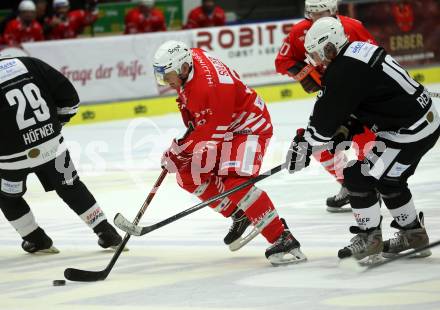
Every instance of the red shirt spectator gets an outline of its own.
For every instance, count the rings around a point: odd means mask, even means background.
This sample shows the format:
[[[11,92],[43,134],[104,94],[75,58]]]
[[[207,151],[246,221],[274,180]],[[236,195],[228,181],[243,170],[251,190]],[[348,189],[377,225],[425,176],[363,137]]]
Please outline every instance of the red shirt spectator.
[[[183,27],[187,29],[208,27],[221,26],[225,25],[226,19],[224,10],[220,7],[215,5],[215,1],[211,0],[202,0],[202,5],[194,9],[189,13],[187,23],[185,27]]]
[[[166,27],[165,18],[162,12],[158,9],[154,7],[154,1],[150,0],[141,0],[138,7],[129,10],[125,17],[125,29],[124,33],[127,34],[145,33],[150,32],[166,31]]]
[[[43,30],[40,24],[35,20],[36,16],[36,9],[35,5],[32,1],[28,0],[23,0],[18,7],[19,11],[19,16],[8,23],[5,29],[3,36],[3,40],[5,44],[10,45],[18,45],[24,42],[35,41],[39,41],[44,40]]]
[[[69,4],[68,0],[54,0],[54,6],[55,14],[51,17],[46,20],[46,22],[49,26],[48,37],[51,39],[59,39],[76,38],[83,31],[85,27],[93,24],[97,20],[98,16],[98,11],[96,10],[91,11],[87,10],[79,10],[69,11]]]

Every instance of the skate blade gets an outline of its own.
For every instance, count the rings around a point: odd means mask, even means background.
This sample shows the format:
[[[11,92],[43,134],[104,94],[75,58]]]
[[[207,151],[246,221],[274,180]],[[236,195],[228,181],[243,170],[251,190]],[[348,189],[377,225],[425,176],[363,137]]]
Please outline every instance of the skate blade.
[[[306,261],[307,257],[298,249],[293,249],[293,250],[287,253],[279,253],[271,255],[268,259],[272,265],[276,267],[286,265],[295,264]]]
[[[426,250],[418,252],[408,256],[407,258],[423,258],[428,257],[432,255],[432,251],[430,249],[426,249]],[[404,253],[413,249],[408,249],[410,250],[399,252],[401,253],[382,253],[382,256],[385,258],[393,258],[399,255],[406,254]]]
[[[362,259],[358,260],[359,265],[362,266],[366,267],[380,263],[384,261],[385,260],[382,255],[381,253],[379,254],[374,254],[366,257]]]
[[[328,205],[326,210],[331,213],[343,213],[352,212],[352,211],[351,207],[330,207]]]
[[[57,254],[61,252],[56,248],[57,247],[51,246],[50,248],[37,251],[33,253],[30,254],[37,254],[35,255],[42,254]]]
[[[256,237],[260,233],[258,229],[254,228],[253,229],[249,234],[244,237],[241,237],[230,244],[228,245],[231,252],[232,251],[233,252],[238,250],[240,249]]]

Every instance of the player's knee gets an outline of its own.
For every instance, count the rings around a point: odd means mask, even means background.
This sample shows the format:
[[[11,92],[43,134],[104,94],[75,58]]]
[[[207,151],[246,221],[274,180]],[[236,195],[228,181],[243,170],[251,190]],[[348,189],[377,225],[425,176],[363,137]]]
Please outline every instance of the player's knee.
[[[396,208],[405,204],[412,198],[412,195],[406,184],[407,183],[403,184],[397,180],[383,180],[378,183],[377,189],[381,195],[382,199],[383,199],[386,206],[391,209]]]
[[[344,176],[344,184],[349,191],[366,192],[375,191],[376,181],[373,177],[366,175],[362,172],[362,161],[352,161],[348,163],[347,168],[345,168],[343,172]]]

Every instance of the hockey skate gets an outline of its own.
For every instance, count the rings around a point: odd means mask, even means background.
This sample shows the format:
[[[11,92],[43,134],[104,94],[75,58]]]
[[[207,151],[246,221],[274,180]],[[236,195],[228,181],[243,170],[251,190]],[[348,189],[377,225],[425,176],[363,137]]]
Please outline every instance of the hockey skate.
[[[382,216],[379,225],[376,227],[365,230],[361,230],[358,226],[350,226],[350,232],[357,235],[350,240],[351,244],[338,251],[338,257],[342,259],[352,257],[358,260],[359,264],[364,265],[369,265],[374,264],[379,262],[383,259],[381,255],[383,248],[383,244],[381,226]]]
[[[248,234],[243,237],[242,236],[245,232],[248,227],[253,223],[249,220],[241,209],[237,209],[231,216],[233,222],[228,233],[224,239],[224,243],[229,246],[230,251],[237,251],[253,239],[259,234],[259,230],[255,228]]]
[[[298,263],[307,260],[306,256],[301,252],[300,248],[300,244],[294,237],[291,233],[284,219],[280,218],[285,228],[284,231],[277,241],[266,250],[265,255],[272,265],[275,266],[285,265]]]
[[[424,216],[421,211],[418,218],[414,221],[418,221],[413,225],[409,225],[413,228],[408,228],[400,227],[395,220],[392,221],[390,226],[399,230],[399,231],[394,234],[397,237],[384,241],[384,247],[382,255],[386,258],[391,258],[402,252],[412,249],[415,249],[423,247],[429,244],[429,238],[427,234],[426,230],[424,226]],[[418,252],[410,257],[417,257],[421,258],[430,256],[432,253],[430,249],[428,249]]]
[[[53,246],[53,242],[51,238],[44,232],[44,230],[39,227],[28,235],[24,237],[21,246],[25,252],[39,254],[37,253],[51,254],[58,254],[59,250]]]
[[[349,197],[347,188],[343,185],[342,185],[340,190],[339,193],[334,196],[327,198],[326,203],[328,212],[334,213],[351,212],[351,206],[343,207],[349,204]]]
[[[96,233],[99,238],[98,241],[98,245],[105,249],[110,248],[116,250],[121,242],[122,242],[122,239],[113,226],[108,223],[107,220],[104,220],[94,228],[94,232]],[[126,248],[124,248],[124,251],[129,250]]]

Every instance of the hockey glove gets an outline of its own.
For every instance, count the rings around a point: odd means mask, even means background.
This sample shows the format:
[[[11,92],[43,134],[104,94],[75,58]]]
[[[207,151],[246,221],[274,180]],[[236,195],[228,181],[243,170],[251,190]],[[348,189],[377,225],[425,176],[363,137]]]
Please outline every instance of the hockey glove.
[[[299,81],[304,90],[308,93],[313,93],[319,91],[321,87],[321,75],[312,65],[299,61],[295,63],[296,64],[287,70],[295,80]]]
[[[312,148],[309,143],[305,141],[304,137],[305,129],[303,128],[299,128],[296,135],[293,140],[288,151],[286,158],[286,166],[290,174],[301,170],[306,167],[310,164],[310,158],[312,154]]]
[[[332,139],[333,145],[330,151],[333,155],[337,150],[341,151],[346,150],[350,147],[352,140],[354,136],[359,134],[364,133],[364,125],[357,119],[351,116],[347,121],[347,122],[340,126],[336,132]]]
[[[166,151],[164,153],[161,160],[161,167],[171,173],[174,173],[188,166],[191,161],[192,155],[184,151],[184,146],[178,144],[178,142],[174,139],[170,148]]]

